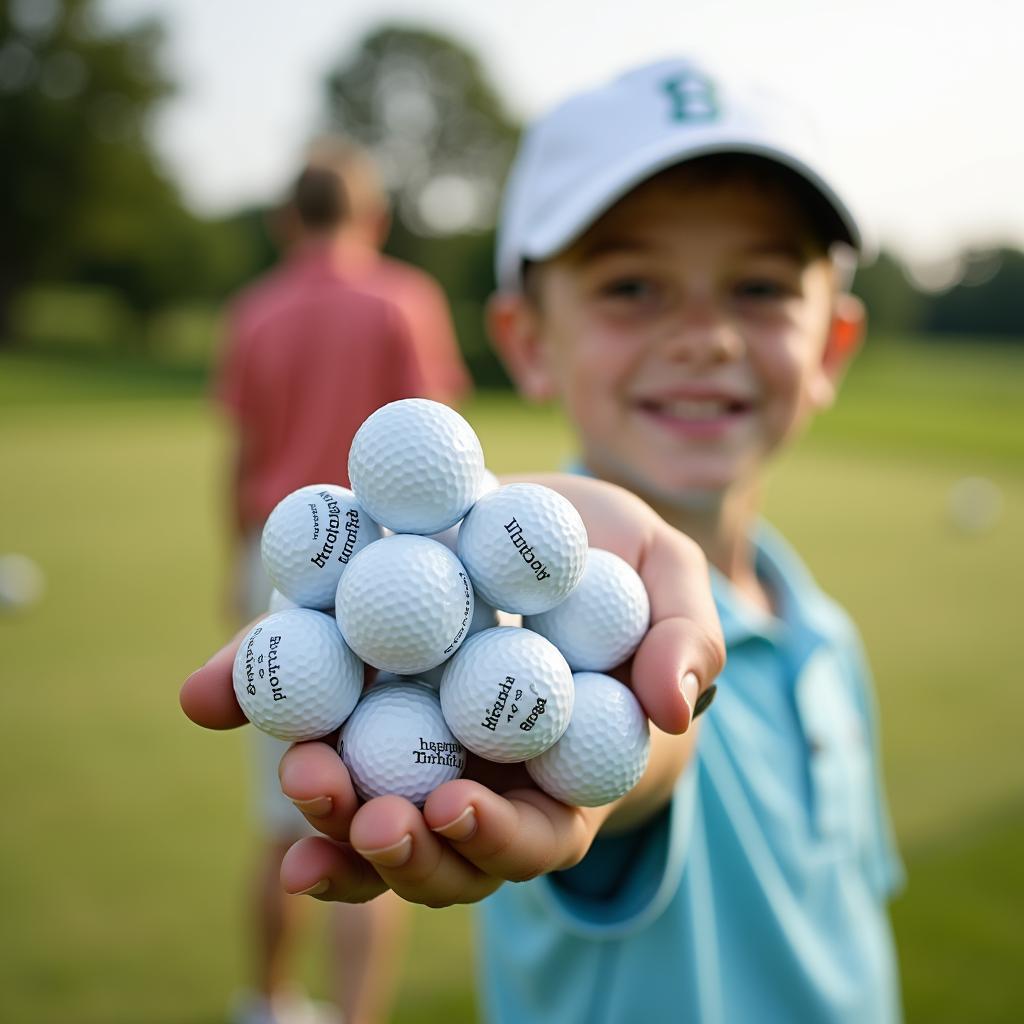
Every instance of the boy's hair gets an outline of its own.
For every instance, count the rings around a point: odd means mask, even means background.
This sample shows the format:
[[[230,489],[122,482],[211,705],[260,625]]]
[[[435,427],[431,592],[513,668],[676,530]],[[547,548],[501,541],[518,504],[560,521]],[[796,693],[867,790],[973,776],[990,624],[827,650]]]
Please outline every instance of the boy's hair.
[[[293,187],[292,202],[303,227],[312,231],[328,231],[337,227],[345,221],[348,215],[349,207],[345,186],[340,174],[332,168],[310,164],[301,171]]]
[[[770,187],[780,184],[806,214],[812,233],[826,245],[836,240],[859,254],[871,249],[820,138],[799,105],[729,74],[712,73],[692,60],[675,59],[637,68],[607,84],[572,97],[533,124],[525,134],[507,183],[496,249],[496,272],[500,288],[514,291],[522,288],[524,264],[550,259],[571,245],[608,209],[643,182],[676,165],[705,165],[696,171],[718,181],[723,174],[747,176]]]

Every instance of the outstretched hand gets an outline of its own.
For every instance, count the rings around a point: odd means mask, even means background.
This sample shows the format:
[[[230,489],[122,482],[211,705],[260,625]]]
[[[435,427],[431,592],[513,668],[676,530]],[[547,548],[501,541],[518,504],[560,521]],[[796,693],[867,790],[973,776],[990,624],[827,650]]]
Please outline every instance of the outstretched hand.
[[[430,795],[422,811],[403,798],[387,795],[360,805],[345,766],[330,744],[319,741],[293,745],[280,764],[282,790],[322,835],[301,840],[286,854],[280,874],[286,891],[351,902],[367,900],[390,888],[407,900],[433,906],[480,900],[507,880],[522,880],[578,863],[602,827],[629,826],[663,805],[692,746],[692,737],[678,738],[690,728],[695,708],[705,705],[724,661],[724,646],[709,586],[706,560],[697,545],[661,520],[644,502],[619,487],[586,478],[559,475],[529,478],[558,490],[577,507],[588,530],[590,546],[612,550],[636,569],[645,584],[651,603],[651,626],[625,675],[653,724],[651,765],[635,789],[615,803],[597,808],[569,807],[537,790],[521,765],[495,765],[470,757],[466,777],[443,784]],[[181,705],[190,719],[210,729],[232,728],[246,722],[232,691],[231,670],[239,636],[188,678],[181,690]]]

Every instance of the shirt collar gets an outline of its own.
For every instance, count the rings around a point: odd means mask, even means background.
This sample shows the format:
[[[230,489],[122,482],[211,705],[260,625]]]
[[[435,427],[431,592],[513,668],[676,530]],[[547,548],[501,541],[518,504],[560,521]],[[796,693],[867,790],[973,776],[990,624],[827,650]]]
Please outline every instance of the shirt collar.
[[[743,600],[727,577],[709,565],[711,587],[727,647],[754,637],[760,637],[776,644],[782,643],[787,634],[803,634],[812,648],[828,636],[834,636],[841,627],[842,618],[833,604],[820,589],[804,563],[777,531],[764,521],[757,521],[750,538],[754,546],[756,572],[769,586],[777,601],[777,616],[762,612]],[[566,464],[565,471],[577,475],[592,476],[580,459],[573,459]]]

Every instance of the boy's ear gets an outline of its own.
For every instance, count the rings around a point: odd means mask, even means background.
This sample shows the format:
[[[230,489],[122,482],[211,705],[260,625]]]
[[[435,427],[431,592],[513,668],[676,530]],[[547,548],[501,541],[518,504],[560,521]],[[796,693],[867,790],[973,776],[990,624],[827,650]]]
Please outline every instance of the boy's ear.
[[[557,390],[542,337],[540,315],[534,305],[521,294],[495,293],[487,303],[487,323],[492,342],[505,368],[520,394],[528,400],[540,402],[556,398]]]
[[[833,403],[846,370],[862,343],[866,326],[866,312],[863,302],[852,294],[840,294],[837,299],[825,348],[822,356],[821,371],[815,402],[819,408],[826,408]]]

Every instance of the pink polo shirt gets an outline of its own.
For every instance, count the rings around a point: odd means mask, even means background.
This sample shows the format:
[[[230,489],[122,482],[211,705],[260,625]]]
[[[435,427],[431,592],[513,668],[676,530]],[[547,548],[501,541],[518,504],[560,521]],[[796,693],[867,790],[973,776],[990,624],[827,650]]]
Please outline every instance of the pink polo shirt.
[[[363,290],[395,303],[407,323],[426,382],[429,397],[456,406],[471,390],[471,380],[458,347],[447,298],[436,280],[418,267],[379,254],[376,250],[345,242],[335,249],[339,265],[347,280]]]
[[[320,482],[348,483],[347,456],[352,437],[364,419],[379,407],[391,401],[430,393],[407,324],[395,306],[348,283],[329,247],[314,243],[299,248],[276,268],[242,292],[230,308],[228,333],[216,384],[216,395],[231,413],[240,435],[240,456],[235,491],[235,515],[242,532],[259,528],[281,497],[303,485]]]

